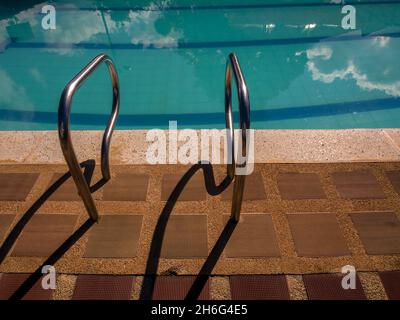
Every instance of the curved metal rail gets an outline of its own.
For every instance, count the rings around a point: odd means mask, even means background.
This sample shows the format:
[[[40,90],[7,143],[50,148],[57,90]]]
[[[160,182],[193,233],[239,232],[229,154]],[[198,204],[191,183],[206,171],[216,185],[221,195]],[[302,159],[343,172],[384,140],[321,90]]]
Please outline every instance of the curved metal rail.
[[[64,89],[60,99],[58,113],[58,130],[60,143],[62,151],[70,171],[90,218],[97,222],[98,218],[98,212],[92,197],[89,186],[84,177],[75,153],[71,139],[70,122],[70,115],[72,100],[75,93],[84,82],[102,62],[106,62],[112,82],[112,88],[113,96],[112,111],[106,128],[103,137],[101,151],[101,169],[103,178],[106,182],[110,179],[109,158],[109,149],[111,138],[118,114],[119,110],[119,85],[117,73],[111,58],[104,54],[101,54],[97,56],[87,65],[68,83]]]
[[[235,54],[231,53],[228,57],[226,65],[225,80],[225,112],[228,146],[230,146],[230,153],[228,156],[227,173],[230,178],[234,179],[234,185],[232,201],[231,218],[235,221],[239,221],[244,189],[246,175],[238,175],[236,171],[236,166],[245,168],[248,163],[248,147],[247,130],[250,129],[250,102],[247,87],[238,60]],[[232,108],[232,90],[231,86],[232,78],[232,73],[233,73],[237,89],[239,110],[239,126],[240,128],[239,141],[238,145],[241,146],[241,155],[237,157],[242,161],[240,163],[236,163],[235,156],[235,150]]]

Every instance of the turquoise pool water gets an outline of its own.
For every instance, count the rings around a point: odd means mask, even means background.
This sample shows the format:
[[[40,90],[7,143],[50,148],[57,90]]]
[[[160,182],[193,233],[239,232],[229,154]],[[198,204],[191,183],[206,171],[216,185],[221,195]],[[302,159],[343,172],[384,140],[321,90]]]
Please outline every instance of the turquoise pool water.
[[[400,1],[346,1],[356,8],[356,30],[344,30],[341,26],[341,5],[332,3],[337,1],[276,1],[237,1],[233,0],[195,1],[189,6],[187,1],[62,1],[48,2],[56,7],[56,30],[44,30],[41,26],[43,2],[30,0],[25,4],[1,2],[0,7],[0,130],[56,130],[58,101],[64,86],[83,66],[99,53],[107,53],[115,61],[120,79],[121,109],[117,129],[165,128],[170,120],[177,120],[179,128],[224,128],[224,73],[226,57],[231,52],[235,52],[239,59],[248,85],[251,101],[251,120],[253,128],[274,129],[319,129],[400,127]],[[73,127],[77,129],[99,129],[105,126],[111,104],[111,84],[105,67],[101,67],[78,92],[74,100],[72,116]]]

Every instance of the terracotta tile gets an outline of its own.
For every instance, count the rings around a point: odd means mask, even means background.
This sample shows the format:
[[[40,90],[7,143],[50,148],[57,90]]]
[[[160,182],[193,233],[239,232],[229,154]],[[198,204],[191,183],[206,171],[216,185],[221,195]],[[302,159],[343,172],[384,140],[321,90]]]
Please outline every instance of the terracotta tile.
[[[63,182],[49,198],[49,201],[80,201],[81,199],[77,191],[77,190],[76,186],[72,177],[70,177],[64,182]],[[52,178],[50,183],[48,187],[49,188],[60,178],[66,173],[55,173]]]
[[[280,194],[282,199],[287,200],[317,199],[325,199],[326,197],[319,178],[317,174],[313,173],[280,173],[277,178],[277,182]]]
[[[380,272],[379,274],[387,295],[390,300],[400,300],[400,271],[387,271],[385,272]]]
[[[31,190],[37,179],[39,175],[38,173],[0,173],[0,201],[24,201]]]
[[[77,221],[77,215],[47,214],[36,214],[30,220],[23,230],[17,241],[11,256],[31,256],[46,257],[53,253],[68,237],[72,235],[74,227]]]
[[[178,199],[178,201],[201,201],[206,200],[206,189],[204,180],[203,173],[199,171],[193,176],[191,178],[183,190]],[[168,200],[169,197],[179,181],[182,178],[183,174],[165,174],[162,180],[162,184],[161,199],[164,201]]]
[[[368,170],[357,170],[359,171],[339,172],[332,173],[333,181],[338,191],[343,198],[352,199],[376,199],[385,198],[385,195],[382,190],[378,182],[373,174]]]
[[[89,239],[86,248],[85,257],[96,258],[120,258],[135,257],[137,253],[137,247],[141,229],[143,216],[135,215],[102,215],[99,224],[96,224],[90,232]]]
[[[19,288],[30,275],[28,274],[15,274],[8,273],[0,275],[0,300],[6,300],[10,298]],[[42,288],[41,284],[42,278],[36,282],[34,286],[27,292],[23,298],[23,300],[48,300],[52,299],[53,291],[55,290],[50,289],[46,290]]]
[[[400,221],[393,212],[361,212],[359,213],[351,213],[350,215],[356,229],[360,237],[365,249],[368,254],[393,254],[400,253]]]
[[[299,256],[315,257],[324,256],[340,256],[349,255],[350,253],[335,216],[333,213],[296,213],[287,215],[296,249]]]
[[[269,257],[280,256],[280,253],[271,216],[270,214],[241,214],[240,222],[237,225],[226,246],[225,253],[227,257]],[[226,223],[230,217],[229,215],[224,215],[224,222]]]
[[[231,276],[230,278],[231,294],[232,300],[289,300],[290,298],[286,278],[284,275],[244,275],[242,276]]]
[[[107,183],[104,188],[103,200],[108,201],[146,201],[147,192],[148,188],[149,176],[146,174],[139,174],[119,173]]]
[[[257,172],[246,177],[244,193],[244,200],[262,200],[266,199],[266,194],[262,177],[261,173]],[[233,181],[228,188],[223,192],[221,196],[222,200],[232,200],[233,185]]]
[[[309,275],[303,275],[303,279],[304,283],[308,296],[309,300],[366,300],[366,297],[359,279],[356,275],[356,289],[343,289],[342,284],[342,280],[345,275],[339,274],[311,274]]]
[[[208,253],[207,242],[207,215],[171,215],[169,218],[162,244],[161,256],[164,258],[186,258],[207,257]]]
[[[75,300],[130,300],[131,298],[134,280],[134,276],[116,275],[78,275],[72,299]]]
[[[394,188],[397,193],[400,194],[400,171],[388,171],[390,172],[386,172],[386,174]]]
[[[9,228],[13,221],[15,217],[15,215],[13,214],[0,214],[0,243],[2,242],[6,235]]]
[[[195,276],[157,276],[155,282],[152,298],[154,300],[183,300],[186,296],[193,284],[196,278]],[[209,287],[209,282],[208,279],[199,296],[199,300],[210,300]]]

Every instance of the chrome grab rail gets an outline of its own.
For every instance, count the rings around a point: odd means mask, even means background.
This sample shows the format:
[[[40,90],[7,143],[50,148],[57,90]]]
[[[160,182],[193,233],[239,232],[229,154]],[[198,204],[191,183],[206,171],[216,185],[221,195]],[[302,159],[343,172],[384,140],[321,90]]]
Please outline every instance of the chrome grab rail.
[[[227,173],[230,178],[234,179],[234,185],[232,201],[231,218],[235,221],[239,221],[244,189],[246,175],[236,175],[236,167],[234,141],[234,135],[232,109],[232,89],[231,91],[232,73],[233,73],[237,89],[239,110],[240,135],[239,135],[242,152],[240,155],[244,157],[244,161],[237,165],[242,166],[247,166],[248,155],[247,150],[248,143],[246,134],[248,129],[250,129],[250,104],[247,87],[237,58],[234,53],[230,53],[226,63],[225,82],[225,113],[227,133],[227,140],[231,147],[229,155],[231,162],[227,164]]]
[[[60,145],[71,174],[88,213],[91,219],[98,221],[99,216],[89,186],[84,177],[75,153],[71,139],[70,124],[70,115],[72,100],[75,93],[83,83],[102,62],[106,62],[112,82],[113,99],[112,110],[108,123],[103,136],[101,151],[101,170],[104,181],[110,180],[109,157],[109,150],[111,138],[118,114],[119,110],[119,85],[117,73],[111,58],[104,54],[101,54],[97,56],[87,65],[68,83],[64,89],[60,99],[58,113],[58,129]]]

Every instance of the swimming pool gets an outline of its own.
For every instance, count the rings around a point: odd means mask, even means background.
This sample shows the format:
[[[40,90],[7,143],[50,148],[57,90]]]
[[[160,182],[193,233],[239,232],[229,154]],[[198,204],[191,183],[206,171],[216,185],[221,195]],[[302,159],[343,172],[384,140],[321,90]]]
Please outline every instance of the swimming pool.
[[[178,120],[178,128],[221,128],[225,126],[223,97],[225,60],[232,50],[239,58],[250,92],[252,128],[270,129],[319,129],[400,127],[400,1],[356,1],[352,3],[357,11],[356,30],[344,30],[341,26],[341,6],[328,1],[254,1],[195,1],[189,6],[187,1],[121,1],[62,1],[48,2],[56,7],[56,30],[44,30],[41,26],[43,2],[31,1],[29,5],[0,3],[0,130],[55,130],[59,97],[66,83],[96,55],[103,52],[111,56],[117,66],[121,91],[121,110],[116,129],[166,128],[169,120]],[[111,103],[110,80],[103,65],[75,95],[72,116],[72,127],[76,129],[102,129],[106,124]]]

